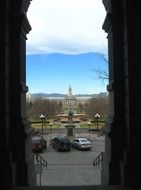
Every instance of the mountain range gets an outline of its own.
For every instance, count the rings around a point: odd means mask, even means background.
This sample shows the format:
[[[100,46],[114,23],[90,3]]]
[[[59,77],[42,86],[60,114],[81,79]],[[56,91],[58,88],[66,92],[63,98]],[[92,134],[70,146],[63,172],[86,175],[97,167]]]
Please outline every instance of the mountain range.
[[[68,94],[53,93],[36,93],[32,94],[32,97],[35,98],[51,98],[49,97],[54,98],[63,98]],[[81,97],[81,98],[85,97],[96,98],[100,97],[104,97],[108,95],[107,92],[101,92],[97,94],[78,94],[74,95],[77,97]]]

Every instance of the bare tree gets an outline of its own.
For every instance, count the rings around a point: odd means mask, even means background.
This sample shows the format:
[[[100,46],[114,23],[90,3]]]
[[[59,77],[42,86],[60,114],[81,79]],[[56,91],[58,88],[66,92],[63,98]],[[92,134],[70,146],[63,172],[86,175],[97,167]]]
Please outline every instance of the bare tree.
[[[27,103],[27,117],[30,119],[39,119],[39,115],[42,113],[44,113],[44,115],[50,117],[54,117],[56,114],[61,112],[62,106],[60,103],[61,102],[53,101],[52,101],[48,99],[43,99],[39,98],[35,100],[33,100],[35,101],[31,103]]]
[[[106,70],[98,69],[92,69],[92,71],[96,73],[98,77],[95,79],[98,80],[99,79],[104,81],[109,79],[109,75],[107,71]],[[104,60],[107,65],[108,65],[108,61],[107,58],[101,55],[103,60]]]
[[[87,113],[89,117],[93,118],[93,116],[97,113],[99,113],[101,116],[101,118],[105,118],[107,114],[108,106],[108,96],[104,96],[106,97],[94,98],[89,99],[86,112]]]

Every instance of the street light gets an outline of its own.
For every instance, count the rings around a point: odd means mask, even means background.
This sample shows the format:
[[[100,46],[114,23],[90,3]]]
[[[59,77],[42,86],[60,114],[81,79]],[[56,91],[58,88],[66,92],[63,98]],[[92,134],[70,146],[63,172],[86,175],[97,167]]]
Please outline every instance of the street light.
[[[40,117],[42,124],[42,134],[43,132],[43,126],[45,123],[45,117],[42,113],[40,116]]]
[[[98,121],[100,117],[100,115],[98,113],[96,114],[95,115],[97,126],[97,131],[98,129]]]
[[[90,128],[91,122],[90,121],[88,123],[89,131],[90,133]]]

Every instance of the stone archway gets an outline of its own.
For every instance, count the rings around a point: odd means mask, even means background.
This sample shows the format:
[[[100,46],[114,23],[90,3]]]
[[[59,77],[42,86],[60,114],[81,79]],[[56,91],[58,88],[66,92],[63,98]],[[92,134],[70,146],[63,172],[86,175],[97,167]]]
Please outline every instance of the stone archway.
[[[141,136],[140,123],[141,114],[140,107],[140,88],[141,76],[138,61],[140,58],[140,24],[140,9],[139,2],[131,0],[102,0],[107,12],[107,15],[102,28],[108,33],[109,65],[109,71],[110,77],[108,87],[110,104],[109,115],[107,120],[106,135],[106,152],[104,158],[104,165],[102,177],[103,184],[120,184],[124,186],[136,187],[141,185],[140,176],[141,165],[140,163],[141,157],[140,134]],[[0,161],[1,187],[29,186],[34,184],[35,180],[33,161],[31,150],[31,129],[26,119],[25,100],[27,88],[26,83],[25,66],[26,34],[29,32],[30,28],[26,15],[30,0],[15,0],[11,1],[7,0],[2,0],[0,3],[0,21],[0,48],[1,52],[0,61],[0,107],[0,134],[1,156]]]
[[[10,100],[10,106],[8,102],[7,103],[10,107],[10,125],[8,126],[10,130],[10,141],[12,149],[12,154],[14,158],[12,165],[16,164],[15,177],[16,181],[12,182],[19,186],[24,185],[32,184],[31,176],[34,176],[33,160],[31,156],[30,141],[31,131],[30,127],[27,122],[26,118],[25,103],[25,95],[27,91],[26,83],[25,68],[26,64],[25,63],[26,37],[26,34],[30,31],[30,26],[27,19],[26,14],[30,1],[24,1],[26,0],[19,1],[15,1],[11,4],[6,1],[5,5],[9,6],[7,10],[11,16],[10,18],[7,18],[7,22],[11,25],[7,26],[10,30],[12,32],[8,34],[10,39],[11,45],[8,49],[10,54],[9,61],[10,59],[10,64],[9,68],[10,72],[9,74],[11,79],[9,82],[9,87],[10,85],[9,91],[13,91],[9,98]],[[105,157],[106,162],[103,173],[104,184],[113,183],[119,183],[119,159],[118,162],[118,166],[114,164],[117,162],[115,161],[113,155],[111,159],[111,146],[114,150],[113,143],[114,138],[113,137],[119,130],[117,126],[117,131],[112,133],[111,138],[107,138],[107,151]],[[109,119],[107,122],[107,129],[111,130],[107,132],[107,137],[112,130],[112,125],[113,125],[118,121],[116,121],[119,116],[115,117],[114,109],[115,97],[113,96],[112,81],[117,78],[113,78],[112,61],[110,70],[111,72],[110,79],[110,83],[107,89],[110,91],[111,111]],[[107,33],[109,32],[113,23],[110,23],[110,15],[108,14],[103,26]],[[113,43],[116,38],[111,35],[108,39],[109,41],[109,51],[113,50]],[[112,10],[112,6],[109,1],[104,1],[105,7]],[[112,172],[113,174],[116,170],[117,178],[113,178]],[[9,156],[11,153],[11,149],[9,149]],[[115,167],[108,167],[112,164]],[[11,172],[15,171],[11,167]],[[119,32],[114,35],[119,35]],[[14,101],[16,96],[16,102]],[[105,179],[105,173],[107,177]],[[16,144],[18,140],[18,145]]]

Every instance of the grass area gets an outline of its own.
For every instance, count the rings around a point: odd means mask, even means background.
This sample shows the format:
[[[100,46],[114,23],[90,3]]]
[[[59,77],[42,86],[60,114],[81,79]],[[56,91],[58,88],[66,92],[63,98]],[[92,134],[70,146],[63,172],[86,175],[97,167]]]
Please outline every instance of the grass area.
[[[83,128],[89,128],[88,123],[80,123],[80,127]],[[90,126],[90,128],[92,128],[97,129],[97,124],[96,123],[92,123]],[[99,129],[103,128],[105,124],[106,123],[99,123],[98,126]]]
[[[33,123],[35,124],[31,124],[32,127],[36,129],[39,128],[37,129],[41,129],[42,128],[42,124],[38,123],[37,124]],[[60,124],[58,123],[53,123],[51,127],[54,128],[59,128],[60,126]],[[49,124],[45,124],[47,125],[43,126],[43,128],[50,128],[50,125]]]
[[[31,126],[36,129],[42,129],[42,125],[42,123],[32,123]],[[61,124],[60,122],[52,122],[52,124],[51,128],[60,128]],[[80,122],[80,127],[83,128],[89,128],[88,123],[89,122]],[[97,123],[95,122],[96,123],[91,123],[90,128],[98,129],[97,128]],[[102,123],[98,123],[98,128],[100,129],[104,127],[105,123],[104,122]],[[49,129],[50,128],[50,124],[48,123],[47,122],[45,126],[43,126],[43,128],[45,128]]]

